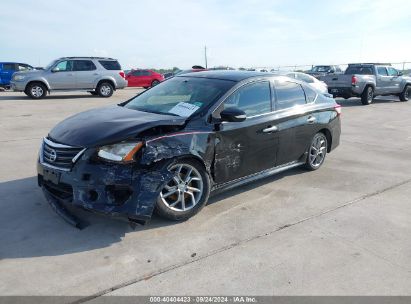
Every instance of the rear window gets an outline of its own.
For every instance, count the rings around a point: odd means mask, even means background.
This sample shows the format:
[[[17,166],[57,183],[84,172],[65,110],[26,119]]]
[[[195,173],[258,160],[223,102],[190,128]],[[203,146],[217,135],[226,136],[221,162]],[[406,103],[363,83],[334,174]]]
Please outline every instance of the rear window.
[[[99,60],[99,63],[107,70],[121,70],[121,66],[118,61],[110,60]]]
[[[368,67],[360,66],[349,66],[345,72],[345,74],[352,74],[369,75],[373,75],[373,71],[371,67],[367,66]]]
[[[277,103],[276,110],[280,110],[284,109],[291,108],[298,105],[303,105],[306,103],[305,94],[302,88],[299,84],[293,82],[283,81],[275,81],[275,87],[277,98]]]

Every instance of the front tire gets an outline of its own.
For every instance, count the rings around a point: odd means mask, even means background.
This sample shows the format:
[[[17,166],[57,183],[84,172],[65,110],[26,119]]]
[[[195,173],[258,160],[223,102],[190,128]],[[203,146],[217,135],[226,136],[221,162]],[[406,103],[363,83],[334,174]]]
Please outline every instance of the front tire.
[[[210,192],[210,180],[208,175],[203,166],[197,161],[189,159],[177,159],[171,162],[169,162],[165,165],[169,171],[173,173],[173,177],[165,186],[161,191],[157,200],[155,208],[156,212],[162,217],[170,220],[179,221],[184,221],[198,213],[206,204],[208,200]]]
[[[45,97],[47,93],[47,88],[44,84],[40,83],[30,83],[27,87],[25,91],[26,95],[33,99],[41,99]]]
[[[114,92],[114,89],[111,83],[107,82],[101,82],[98,86],[96,90],[98,95],[101,97],[107,98],[112,96]]]
[[[373,87],[369,86],[367,86],[364,90],[362,94],[361,95],[361,101],[363,105],[368,105],[372,103],[374,96],[374,91]]]
[[[401,101],[405,102],[409,100],[410,90],[411,92],[411,87],[410,85],[406,85],[403,91],[399,96],[400,100]]]
[[[327,138],[323,133],[319,132],[320,133],[315,134],[313,138],[309,148],[308,151],[307,162],[306,160],[305,168],[311,171],[312,171],[316,170],[320,168],[324,162],[326,157],[328,144],[327,139]]]

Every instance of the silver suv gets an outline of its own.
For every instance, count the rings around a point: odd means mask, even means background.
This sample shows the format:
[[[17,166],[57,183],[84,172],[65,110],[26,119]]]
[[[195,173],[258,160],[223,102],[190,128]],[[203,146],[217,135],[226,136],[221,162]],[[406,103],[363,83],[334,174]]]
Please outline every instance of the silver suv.
[[[102,97],[110,97],[116,89],[122,89],[128,85],[125,76],[117,60],[111,58],[95,57],[63,57],[52,62],[43,70],[37,70],[14,73],[10,85],[13,90],[23,92],[30,97],[36,99],[44,98],[47,92],[56,91],[67,91],[82,90],[87,91],[94,95],[98,95]]]

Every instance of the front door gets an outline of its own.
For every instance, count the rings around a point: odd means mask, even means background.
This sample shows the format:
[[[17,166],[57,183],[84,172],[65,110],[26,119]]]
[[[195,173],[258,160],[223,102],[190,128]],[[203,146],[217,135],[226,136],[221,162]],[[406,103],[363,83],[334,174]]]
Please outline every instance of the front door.
[[[73,71],[73,60],[65,60],[57,63],[49,72],[47,76],[48,81],[51,89],[54,90],[75,89],[76,87],[76,80],[75,75]]]
[[[215,179],[217,183],[223,183],[253,174],[275,166],[278,146],[278,136],[275,129],[275,122],[274,115],[272,111],[272,104],[270,84],[268,81],[262,81],[246,84],[237,90],[225,100],[223,104],[219,109],[221,112],[224,108],[235,107],[241,109],[246,113],[247,117],[245,121],[241,122],[224,122],[219,125],[219,129],[216,133],[215,160],[214,163]]]
[[[391,78],[390,85],[389,90],[390,88],[390,92],[388,93],[401,93],[401,89],[402,77],[399,76],[399,72],[394,68],[392,67],[388,67],[387,66],[388,74]]]

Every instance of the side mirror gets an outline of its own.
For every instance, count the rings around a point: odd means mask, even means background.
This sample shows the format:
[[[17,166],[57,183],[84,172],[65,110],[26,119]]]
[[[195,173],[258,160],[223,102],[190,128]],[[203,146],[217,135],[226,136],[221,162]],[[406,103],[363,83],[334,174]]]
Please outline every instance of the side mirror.
[[[50,71],[54,73],[59,71],[60,69],[56,67],[52,69],[52,70]]]
[[[403,76],[403,72],[399,71],[398,74],[398,76]]]
[[[235,107],[231,107],[224,110],[220,113],[221,119],[222,121],[233,122],[241,122],[245,120],[246,118],[246,113],[243,111]]]
[[[336,70],[332,69],[327,72],[330,74],[332,74],[336,72],[334,71]]]

